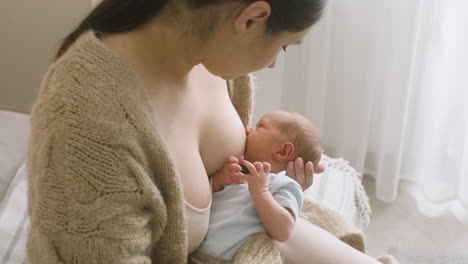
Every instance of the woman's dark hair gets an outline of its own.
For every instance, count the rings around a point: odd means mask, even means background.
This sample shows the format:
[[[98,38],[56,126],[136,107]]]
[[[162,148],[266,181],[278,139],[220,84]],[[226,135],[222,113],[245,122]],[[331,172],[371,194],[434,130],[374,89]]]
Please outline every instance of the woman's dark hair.
[[[79,24],[77,28],[64,39],[56,55],[56,59],[63,55],[66,51],[75,41],[80,36],[89,29],[103,34],[110,33],[118,33],[130,31],[146,24],[160,12],[171,0],[103,0],[97,7],[93,9],[87,17]],[[299,32],[304,30],[315,23],[320,18],[325,5],[325,0],[263,0],[269,3],[271,7],[271,14],[267,22],[267,32],[273,33],[286,32]],[[188,0],[188,5],[193,8],[202,8],[211,5],[219,4],[223,2],[232,2],[233,0]],[[243,3],[247,4],[262,0],[234,0]]]

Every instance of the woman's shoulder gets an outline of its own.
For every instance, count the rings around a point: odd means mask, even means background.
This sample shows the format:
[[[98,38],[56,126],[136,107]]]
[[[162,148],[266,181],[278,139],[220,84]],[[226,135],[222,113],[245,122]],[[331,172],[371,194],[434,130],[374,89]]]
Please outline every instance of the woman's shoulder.
[[[125,120],[126,113],[132,106],[128,104],[138,105],[142,95],[137,93],[138,82],[134,76],[125,64],[96,38],[92,32],[87,32],[80,37],[64,54],[51,65],[42,82],[37,99],[32,110],[33,117],[36,112],[43,114],[74,115],[82,121],[89,120],[97,120],[120,121]]]
[[[126,86],[134,86],[138,83],[134,75],[128,65],[126,65],[120,57],[97,38],[93,32],[89,31],[78,38],[62,56],[58,58],[51,67],[52,73],[58,81],[66,84],[72,92],[76,93],[80,92],[85,93],[104,93]],[[76,90],[76,87],[81,87],[86,89]]]

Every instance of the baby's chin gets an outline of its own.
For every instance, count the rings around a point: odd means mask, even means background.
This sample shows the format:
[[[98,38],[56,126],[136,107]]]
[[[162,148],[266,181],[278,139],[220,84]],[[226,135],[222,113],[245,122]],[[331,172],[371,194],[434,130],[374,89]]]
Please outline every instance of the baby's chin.
[[[243,156],[244,156],[244,160],[246,160],[250,162],[252,162],[250,154],[246,151]]]

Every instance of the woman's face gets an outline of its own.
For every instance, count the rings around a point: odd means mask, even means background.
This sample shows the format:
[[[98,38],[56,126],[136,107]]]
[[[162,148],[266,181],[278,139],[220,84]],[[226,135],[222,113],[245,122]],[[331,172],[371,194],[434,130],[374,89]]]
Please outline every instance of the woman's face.
[[[260,70],[267,67],[274,67],[279,53],[288,46],[296,44],[300,44],[305,35],[310,31],[310,27],[301,32],[294,33],[286,32],[273,34],[266,32],[267,17],[264,19],[255,19],[248,20],[248,14],[244,21],[239,22],[234,19],[218,26],[209,39],[204,43],[202,63],[206,69],[214,75],[222,77],[224,79],[230,79]]]

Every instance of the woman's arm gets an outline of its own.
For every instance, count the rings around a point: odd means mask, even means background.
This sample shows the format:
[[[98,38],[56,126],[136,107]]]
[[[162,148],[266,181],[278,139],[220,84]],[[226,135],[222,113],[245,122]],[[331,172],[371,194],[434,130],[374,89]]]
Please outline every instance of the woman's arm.
[[[77,117],[66,113],[61,115],[56,115],[53,123],[49,123],[50,131],[38,133],[38,127],[34,127],[32,137],[33,141],[28,162],[29,170],[31,227],[29,232],[27,249],[30,263],[42,264],[49,263],[133,263],[138,264],[151,263],[151,254],[162,252],[153,248],[154,242],[163,237],[168,217],[165,202],[158,189],[152,181],[140,155],[143,151],[138,143],[131,139],[124,141],[117,136],[133,134],[129,125],[106,120],[97,121],[86,117]],[[69,120],[81,120],[77,125]]]

